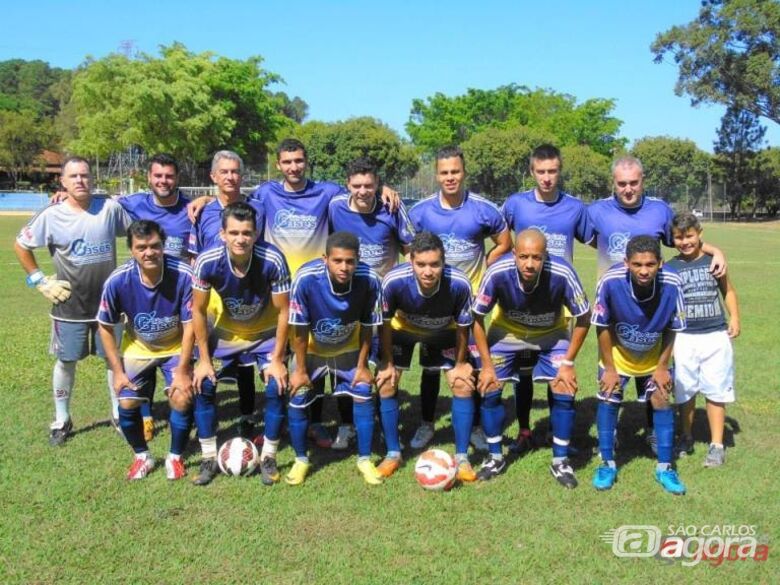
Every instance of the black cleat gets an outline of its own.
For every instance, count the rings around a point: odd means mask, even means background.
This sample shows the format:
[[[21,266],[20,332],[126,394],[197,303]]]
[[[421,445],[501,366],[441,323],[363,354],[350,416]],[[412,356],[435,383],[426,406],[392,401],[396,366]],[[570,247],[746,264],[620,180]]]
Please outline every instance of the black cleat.
[[[193,482],[194,485],[203,486],[207,485],[212,482],[219,470],[216,458],[208,458],[201,461],[198,474],[194,477]]]
[[[491,457],[485,460],[482,464],[477,474],[478,479],[481,481],[487,481],[493,479],[504,471],[506,467],[506,460],[504,459],[499,460]]]
[[[561,463],[552,463],[549,468],[552,475],[560,484],[568,489],[573,489],[577,487],[578,483],[573,470],[568,459],[564,459]]]
[[[72,421],[69,419],[61,428],[50,428],[49,442],[50,446],[55,447],[62,446],[68,439],[71,436],[73,427]]]

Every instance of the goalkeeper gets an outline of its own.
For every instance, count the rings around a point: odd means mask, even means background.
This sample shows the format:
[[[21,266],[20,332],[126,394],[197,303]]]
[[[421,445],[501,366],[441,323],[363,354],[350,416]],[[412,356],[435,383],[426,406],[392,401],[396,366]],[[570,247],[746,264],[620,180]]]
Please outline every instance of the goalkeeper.
[[[91,178],[89,163],[81,157],[71,157],[64,161],[61,171],[61,182],[68,195],[65,201],[45,208],[33,217],[17,236],[14,248],[18,259],[27,274],[27,284],[42,293],[53,305],[51,313],[52,327],[50,351],[56,358],[52,380],[55,408],[55,419],[50,428],[49,442],[53,446],[62,445],[72,433],[73,426],[69,405],[74,384],[76,363],[92,353],[104,357],[97,330],[96,319],[103,283],[116,266],[116,237],[123,235],[131,220],[121,206],[109,198],[92,196],[90,188]],[[52,258],[56,274],[48,277],[39,269],[33,249],[46,246]],[[111,375],[109,370],[108,391],[113,394]]]

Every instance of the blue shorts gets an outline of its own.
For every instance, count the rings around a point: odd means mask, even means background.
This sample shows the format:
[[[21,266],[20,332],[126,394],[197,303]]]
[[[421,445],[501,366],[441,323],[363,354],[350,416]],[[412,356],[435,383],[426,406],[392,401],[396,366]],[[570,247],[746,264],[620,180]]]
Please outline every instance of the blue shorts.
[[[173,376],[173,370],[180,364],[180,355],[149,359],[123,358],[123,363],[126,375],[138,390],[132,390],[124,387],[117,396],[121,399],[137,400],[146,402],[151,400],[156,384],[156,372],[158,368],[161,370],[165,383],[166,394],[172,382]]]
[[[633,377],[636,382],[637,400],[640,402],[646,402],[657,388],[651,374],[639,376],[628,376],[620,374],[620,389],[612,392],[608,397],[603,391],[598,391],[597,398],[600,400],[619,404],[623,402],[625,388],[629,380]],[[599,364],[598,371],[597,382],[600,381],[605,369]],[[673,368],[669,368],[669,372],[672,380],[674,380],[674,372]],[[670,392],[670,397],[674,396],[673,392]]]
[[[225,340],[217,337],[213,332],[209,339],[209,347],[212,358],[221,360],[223,369],[232,366],[243,366],[256,365],[261,372],[270,364],[276,343],[276,331],[269,331],[265,336],[253,341],[244,341],[238,342]]]
[[[496,372],[496,376],[499,381],[518,381],[522,377],[532,376],[535,382],[552,381],[556,376],[562,360],[564,360],[569,347],[569,341],[565,339],[558,339],[552,347],[540,349],[529,347],[518,349],[517,344],[500,341],[490,346],[490,357]],[[481,370],[481,362],[479,364]]]
[[[410,368],[413,351],[416,344],[420,342],[420,349],[419,364],[425,370],[446,370],[454,368],[456,355],[456,329],[446,329],[435,334],[423,337],[414,333],[397,330],[392,331],[392,349],[394,366],[405,371]],[[469,339],[468,351],[472,358],[478,355],[473,339]]]
[[[75,322],[52,320],[51,336],[49,352],[63,362],[70,362],[82,360],[90,355],[94,355],[104,358],[105,354],[98,332],[98,325],[96,321],[86,322]],[[121,336],[121,328],[115,326],[114,331]]]

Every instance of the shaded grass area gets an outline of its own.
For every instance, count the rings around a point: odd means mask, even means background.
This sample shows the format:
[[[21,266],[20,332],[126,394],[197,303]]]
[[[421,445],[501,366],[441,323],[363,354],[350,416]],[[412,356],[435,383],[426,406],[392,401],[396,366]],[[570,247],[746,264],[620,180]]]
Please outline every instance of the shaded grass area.
[[[511,464],[506,473],[492,482],[461,487],[446,493],[424,493],[413,480],[413,452],[400,472],[381,487],[364,486],[355,467],[355,455],[312,450],[314,473],[302,487],[263,487],[258,478],[219,478],[207,488],[196,488],[188,481],[168,482],[161,467],[140,483],[123,480],[132,452],[107,423],[109,411],[103,364],[93,357],[79,364],[72,408],[78,434],[62,449],[50,449],[46,440],[52,409],[50,383],[52,360],[46,351],[49,332],[46,301],[26,287],[10,246],[25,218],[0,216],[0,290],[4,291],[0,312],[0,422],[2,517],[0,524],[0,583],[106,582],[213,583],[429,583],[676,582],[777,583],[778,454],[776,430],[780,424],[776,397],[780,375],[775,314],[780,304],[777,274],[780,263],[771,252],[780,249],[780,229],[733,225],[706,227],[705,238],[727,251],[743,311],[743,334],[736,342],[738,402],[728,410],[726,466],[716,470],[701,467],[708,437],[702,401],[695,417],[696,453],[678,463],[690,493],[678,498],[665,494],[653,479],[654,464],[642,438],[644,410],[630,402],[622,413],[620,427],[622,467],[616,488],[600,494],[589,485],[595,466],[595,337],[592,332],[577,364],[581,389],[574,442],[581,454],[574,460],[581,486],[572,492],[561,489],[548,474],[550,451],[544,447]],[[664,534],[680,526],[752,525],[771,548],[767,562],[744,561],[688,567],[655,559],[617,558],[599,535],[624,524],[657,525]],[[417,369],[403,379],[402,436],[407,446],[419,419]],[[220,442],[235,434],[239,406],[234,386],[221,388]],[[160,422],[151,449],[161,463],[168,448],[167,409],[159,392],[155,409]],[[435,442],[452,452],[448,392],[442,389]],[[595,255],[579,245],[576,264],[588,291],[595,290]],[[549,423],[543,386],[537,386],[532,421],[541,437]],[[197,441],[192,440],[186,465],[192,475],[198,466]],[[335,404],[329,398],[324,415],[332,433],[337,425]],[[286,442],[278,457],[283,470],[292,463],[293,453]],[[518,429],[510,413],[506,434],[514,436]],[[375,453],[384,452],[377,433]]]

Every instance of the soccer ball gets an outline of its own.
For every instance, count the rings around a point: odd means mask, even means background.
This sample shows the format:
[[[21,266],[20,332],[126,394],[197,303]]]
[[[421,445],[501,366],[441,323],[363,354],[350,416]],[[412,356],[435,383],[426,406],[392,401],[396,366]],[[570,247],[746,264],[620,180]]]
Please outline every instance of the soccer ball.
[[[448,453],[439,449],[431,449],[422,453],[417,460],[415,467],[415,477],[418,483],[425,489],[434,491],[450,489],[453,485],[456,477],[457,467],[454,458]]]
[[[250,441],[241,437],[237,437],[227,441],[220,446],[217,459],[219,468],[224,474],[234,476],[247,476],[253,473],[258,463],[258,452],[254,444]]]

